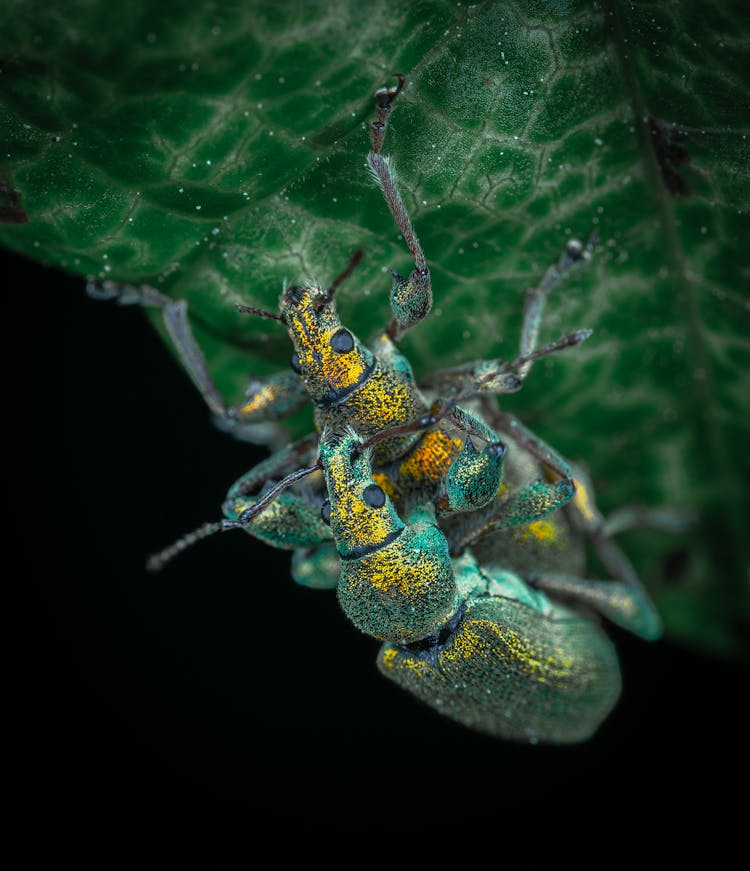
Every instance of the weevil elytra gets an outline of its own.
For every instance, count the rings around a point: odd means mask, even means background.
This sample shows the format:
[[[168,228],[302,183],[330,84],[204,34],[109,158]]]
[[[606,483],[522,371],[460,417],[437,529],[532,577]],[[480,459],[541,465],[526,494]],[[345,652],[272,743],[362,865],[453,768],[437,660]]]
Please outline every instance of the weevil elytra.
[[[526,298],[518,357],[514,359],[480,361],[433,373],[418,384],[397,343],[404,332],[420,323],[431,310],[432,290],[429,268],[401,198],[393,165],[382,152],[389,115],[405,81],[399,74],[397,86],[376,91],[377,116],[370,126],[369,168],[412,255],[414,268],[407,278],[393,272],[390,325],[365,344],[343,325],[336,311],[336,291],[362,257],[359,251],[327,290],[314,285],[293,286],[282,292],[278,314],[246,305],[239,310],[280,322],[292,341],[291,371],[251,381],[244,402],[229,407],[216,389],[190,329],[185,303],[171,301],[155,291],[104,285],[104,292],[159,308],[184,367],[222,426],[240,437],[281,419],[309,400],[314,408],[316,432],[276,452],[233,483],[224,505],[225,521],[206,524],[150,559],[155,570],[201,537],[239,527],[274,546],[293,550],[292,574],[300,584],[336,588],[343,610],[362,631],[386,643],[379,660],[382,672],[433,706],[466,725],[506,739],[561,742],[586,740],[606,715],[620,692],[615,652],[591,616],[598,612],[647,639],[659,637],[660,620],[628,561],[610,539],[611,528],[595,508],[591,488],[564,458],[510,415],[500,412],[490,397],[518,391],[536,359],[585,341],[591,332],[579,329],[539,348],[537,344],[546,296],[575,265],[589,259],[595,242],[571,242]],[[581,544],[588,535],[614,581],[585,579]],[[622,512],[617,529],[657,520],[646,511]],[[569,543],[574,559],[558,560],[552,545]]]

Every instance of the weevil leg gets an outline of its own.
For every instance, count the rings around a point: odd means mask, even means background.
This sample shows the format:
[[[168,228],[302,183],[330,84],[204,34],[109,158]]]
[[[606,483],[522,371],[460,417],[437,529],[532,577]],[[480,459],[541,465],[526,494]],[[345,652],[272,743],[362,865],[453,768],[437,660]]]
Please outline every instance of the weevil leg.
[[[301,548],[294,551],[291,564],[291,574],[294,581],[299,585],[315,589],[335,589],[338,584],[341,568],[341,561],[334,544],[326,543],[314,548]]]
[[[393,319],[389,328],[389,335],[395,339],[422,320],[430,311],[432,303],[431,278],[425,257],[400,194],[395,170],[390,156],[381,154],[387,128],[387,122],[395,100],[403,88],[405,80],[404,75],[396,74],[398,84],[394,87],[379,89],[375,94],[375,100],[378,111],[377,117],[370,123],[371,150],[367,158],[368,167],[381,190],[394,220],[413,258],[415,267],[407,278],[393,272],[393,285],[390,296]]]
[[[304,491],[296,494],[286,488],[319,469],[319,464],[286,475],[279,481],[275,480],[290,466],[296,465],[298,457],[303,456],[316,441],[316,437],[311,435],[267,458],[240,478],[232,485],[223,505],[224,521],[206,523],[181,537],[149,558],[147,564],[148,571],[158,571],[186,549],[208,536],[238,528],[274,547],[282,549],[314,548],[331,539],[330,530],[321,517],[321,506],[325,497],[324,484],[321,478]]]
[[[567,478],[550,483],[540,480],[511,491],[506,497],[496,499],[495,503],[488,508],[469,515],[463,525],[460,538],[453,546],[453,551],[458,553],[482,538],[499,530],[514,526],[522,526],[534,522],[563,507],[571,500],[574,490],[572,483]]]
[[[632,598],[638,607],[639,618],[657,634],[652,637],[658,637],[661,625],[657,612],[633,566],[623,551],[611,538],[614,534],[631,529],[648,526],[670,533],[685,532],[696,520],[692,513],[669,509],[632,506],[621,508],[606,519],[595,504],[592,485],[584,471],[578,468],[575,471],[576,494],[570,506],[574,524],[587,535],[600,561],[615,581],[610,582],[622,587]],[[639,634],[645,634],[634,629]]]
[[[436,370],[423,377],[418,384],[421,389],[432,391],[444,396],[454,397],[459,395],[463,397],[480,392],[481,389],[497,394],[514,393],[521,389],[522,383],[516,372],[509,370],[508,362],[501,359],[469,362],[455,367]],[[483,388],[479,386],[488,375],[492,378],[492,383]]]
[[[599,235],[595,233],[589,239],[586,245],[575,239],[569,240],[557,261],[548,268],[538,285],[527,290],[525,301],[519,349],[519,356],[528,355],[537,345],[540,327],[549,292],[568,276],[575,267],[590,260]],[[527,376],[534,362],[532,359],[520,367],[518,373],[521,381]]]
[[[291,550],[302,548],[312,548],[331,540],[331,531],[320,516],[324,495],[322,488],[304,493],[295,493],[287,488],[261,511],[248,519],[247,515],[257,506],[272,485],[253,496],[228,498],[223,505],[223,513],[227,519],[223,524],[223,530],[240,527],[247,533],[276,548]]]
[[[490,420],[500,436],[505,433],[517,444],[524,448],[557,478],[552,481],[538,480],[517,489],[498,499],[488,508],[468,516],[459,541],[454,547],[458,552],[481,538],[501,529],[531,523],[559,509],[571,501],[575,493],[574,473],[567,461],[553,448],[521,424],[517,419],[494,408]]]
[[[241,440],[262,444],[275,445],[285,441],[284,433],[276,423],[301,407],[308,399],[303,381],[293,371],[285,371],[261,378],[250,377],[244,401],[236,405],[228,405],[216,387],[208,369],[204,355],[193,334],[184,300],[173,300],[153,288],[146,286],[138,288],[106,281],[102,286],[89,285],[89,295],[100,298],[116,299],[121,304],[135,304],[160,309],[164,326],[172,342],[180,362],[213,415],[217,427]]]
[[[493,500],[501,483],[505,446],[493,429],[478,417],[460,406],[454,400],[448,401],[436,400],[427,414],[396,427],[380,430],[364,442],[363,446],[369,448],[383,439],[429,430],[446,418],[467,435],[466,439],[456,440],[444,433],[436,439],[423,437],[414,442],[411,449],[402,457],[397,469],[397,480],[407,479],[416,487],[431,481],[438,484],[437,492],[433,492],[436,510],[442,514],[477,510]],[[479,438],[486,443],[480,451],[473,445],[472,436]],[[454,450],[459,445],[457,456]]]
[[[526,295],[518,357],[513,361],[495,359],[470,362],[457,367],[442,369],[431,373],[420,381],[420,387],[431,389],[453,396],[460,394],[465,398],[472,394],[483,393],[503,394],[516,392],[520,389],[534,362],[542,356],[576,345],[588,338],[591,333],[587,330],[579,330],[541,348],[537,344],[543,314],[549,292],[578,265],[591,259],[593,249],[598,237],[594,233],[584,247],[578,240],[570,240],[555,264],[549,267],[537,286],[528,290]]]
[[[286,446],[259,463],[243,475],[232,484],[227,493],[227,502],[256,493],[269,481],[282,478],[290,471],[296,470],[310,455],[317,444],[317,435],[310,434],[297,441]]]
[[[498,431],[505,433],[527,450],[542,464],[561,479],[566,480],[573,486],[574,473],[568,461],[552,447],[526,427],[514,415],[494,409],[492,420],[493,427]]]
[[[445,478],[441,483],[440,490],[436,503],[439,514],[474,511],[485,506],[493,501],[501,484],[505,451],[505,446],[499,440],[488,444],[478,451],[469,435],[464,441],[461,451],[448,468]]]
[[[688,531],[695,523],[697,518],[694,512],[671,508],[630,505],[615,510],[603,519],[602,532],[607,538],[629,530],[647,528],[672,534],[678,534]]]
[[[493,420],[500,430],[509,432],[514,420],[513,437],[533,454],[549,470],[568,473],[558,484],[573,483],[575,493],[557,507],[567,504],[573,524],[588,537],[600,561],[614,580],[595,580],[548,572],[527,578],[530,584],[559,598],[574,600],[593,608],[615,623],[648,640],[659,638],[662,631],[661,620],[634,568],[624,553],[611,539],[607,522],[595,504],[590,483],[583,472],[567,463],[559,454],[509,416],[504,416],[508,424],[505,430],[501,421]],[[458,547],[462,549],[495,530],[528,522],[537,518],[524,519],[524,511],[528,503],[527,488],[521,488],[488,512],[480,512],[476,518],[471,516]],[[664,530],[669,515],[670,532],[683,529],[687,519],[683,515],[682,526],[678,527],[675,514],[646,510],[626,514],[618,523],[621,529],[638,517],[659,522]],[[549,493],[541,489],[544,498],[549,498]],[[544,487],[541,481],[531,487]]]
[[[592,484],[588,476],[579,466],[574,471],[576,491],[571,507],[574,511],[573,518],[576,526],[590,536],[608,539],[623,532],[638,529],[648,528],[671,534],[679,534],[689,531],[698,520],[695,512],[683,509],[637,505],[622,506],[605,517],[599,510],[594,500]]]
[[[248,438],[251,442],[264,430],[259,428],[284,418],[302,406],[308,400],[303,381],[293,371],[284,371],[261,378],[250,377],[244,401],[235,406],[227,405],[213,382],[203,354],[192,332],[187,313],[187,303],[183,300],[167,300],[165,305],[161,306],[164,324],[181,361],[189,376],[213,414],[217,426],[241,439]],[[267,425],[265,430],[272,431]]]
[[[436,509],[441,516],[448,513],[474,511],[485,506],[493,500],[501,483],[506,448],[493,429],[477,416],[458,405],[436,402],[428,415],[424,416],[419,423],[426,428],[438,423],[443,417],[449,418],[457,428],[467,434],[458,455],[454,457],[441,480],[435,502]],[[420,445],[425,446],[422,440],[406,458],[403,465],[413,466],[422,463],[429,467],[434,459],[429,449],[422,455]],[[475,447],[472,436],[482,439],[486,443],[480,450]],[[436,449],[440,452],[445,449],[443,444]]]
[[[472,362],[448,369],[438,370],[422,379],[419,386],[424,389],[438,390],[451,396],[455,399],[463,401],[477,395],[514,393],[521,389],[523,379],[520,374],[524,368],[539,358],[579,344],[591,336],[591,330],[578,330],[565,335],[546,345],[527,352],[511,361],[497,359]]]
[[[663,627],[655,608],[638,583],[638,588],[633,587],[631,582],[604,580],[583,579],[561,574],[544,573],[526,579],[530,585],[558,599],[573,601],[589,606],[614,623],[647,640],[656,640],[661,636]],[[620,552],[619,557],[628,567],[625,574],[635,573],[624,555]]]
[[[500,444],[498,436],[494,429],[480,418],[458,405],[451,409],[448,415],[458,428],[470,435],[472,435],[482,439],[489,444]]]

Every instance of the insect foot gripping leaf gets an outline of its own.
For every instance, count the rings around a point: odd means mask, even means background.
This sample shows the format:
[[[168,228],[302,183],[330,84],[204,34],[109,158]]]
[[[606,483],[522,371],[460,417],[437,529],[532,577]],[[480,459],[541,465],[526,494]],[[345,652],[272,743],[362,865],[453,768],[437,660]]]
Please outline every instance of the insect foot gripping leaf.
[[[370,454],[351,430],[342,435],[322,439],[321,457],[330,500],[330,523],[342,565],[338,593],[343,610],[362,631],[386,641],[377,660],[382,673],[442,713],[470,727],[504,739],[566,743],[587,740],[610,711],[620,692],[619,668],[614,648],[596,622],[532,589],[520,576],[496,564],[480,566],[469,550],[459,559],[451,559],[448,542],[436,524],[433,508],[419,507],[403,521],[387,495],[374,481]]]

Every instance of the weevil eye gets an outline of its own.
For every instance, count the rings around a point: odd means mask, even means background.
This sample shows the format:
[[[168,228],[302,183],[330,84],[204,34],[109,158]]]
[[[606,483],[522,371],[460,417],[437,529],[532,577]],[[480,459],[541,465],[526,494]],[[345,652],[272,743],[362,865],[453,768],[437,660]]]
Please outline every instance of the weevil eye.
[[[331,348],[337,353],[348,353],[354,348],[354,341],[350,332],[346,328],[341,328],[334,333],[330,341]]]
[[[327,500],[323,502],[320,511],[320,515],[322,520],[326,525],[330,525],[330,519],[331,509],[330,502]]]
[[[301,375],[301,369],[300,365],[299,356],[295,351],[291,356],[290,361],[290,365],[294,372]]]
[[[375,508],[382,507],[385,503],[385,494],[382,488],[376,484],[370,484],[363,492],[363,500],[368,507]]]

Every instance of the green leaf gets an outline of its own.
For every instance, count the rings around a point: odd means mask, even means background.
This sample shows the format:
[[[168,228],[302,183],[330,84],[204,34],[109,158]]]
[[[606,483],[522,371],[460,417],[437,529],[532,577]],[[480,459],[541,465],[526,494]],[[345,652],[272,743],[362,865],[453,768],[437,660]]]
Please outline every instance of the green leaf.
[[[373,92],[399,70],[409,78],[392,116],[386,146],[398,169],[404,198],[430,264],[435,294],[434,312],[402,342],[418,373],[470,359],[515,354],[524,293],[557,257],[567,237],[600,234],[596,260],[552,294],[543,326],[544,341],[583,326],[596,331],[588,343],[538,364],[522,392],[505,403],[565,454],[588,465],[604,510],[632,502],[695,508],[701,517],[697,530],[683,538],[643,532],[624,537],[626,547],[657,600],[672,636],[735,652],[748,619],[748,480],[750,313],[748,298],[750,25],[741,3],[508,2],[326,2],[238,3],[135,0],[127,5],[80,0],[55,5],[6,0],[0,11],[0,221],[0,242],[18,252],[87,277],[150,284],[187,301],[218,387],[232,400],[240,398],[249,370],[261,375],[286,366],[290,347],[281,328],[236,314],[237,301],[273,308],[283,283],[333,279],[359,244],[366,260],[340,294],[342,317],[363,336],[388,322],[389,267],[408,272],[410,258],[364,165]],[[297,432],[309,427],[309,416],[294,423]]]

